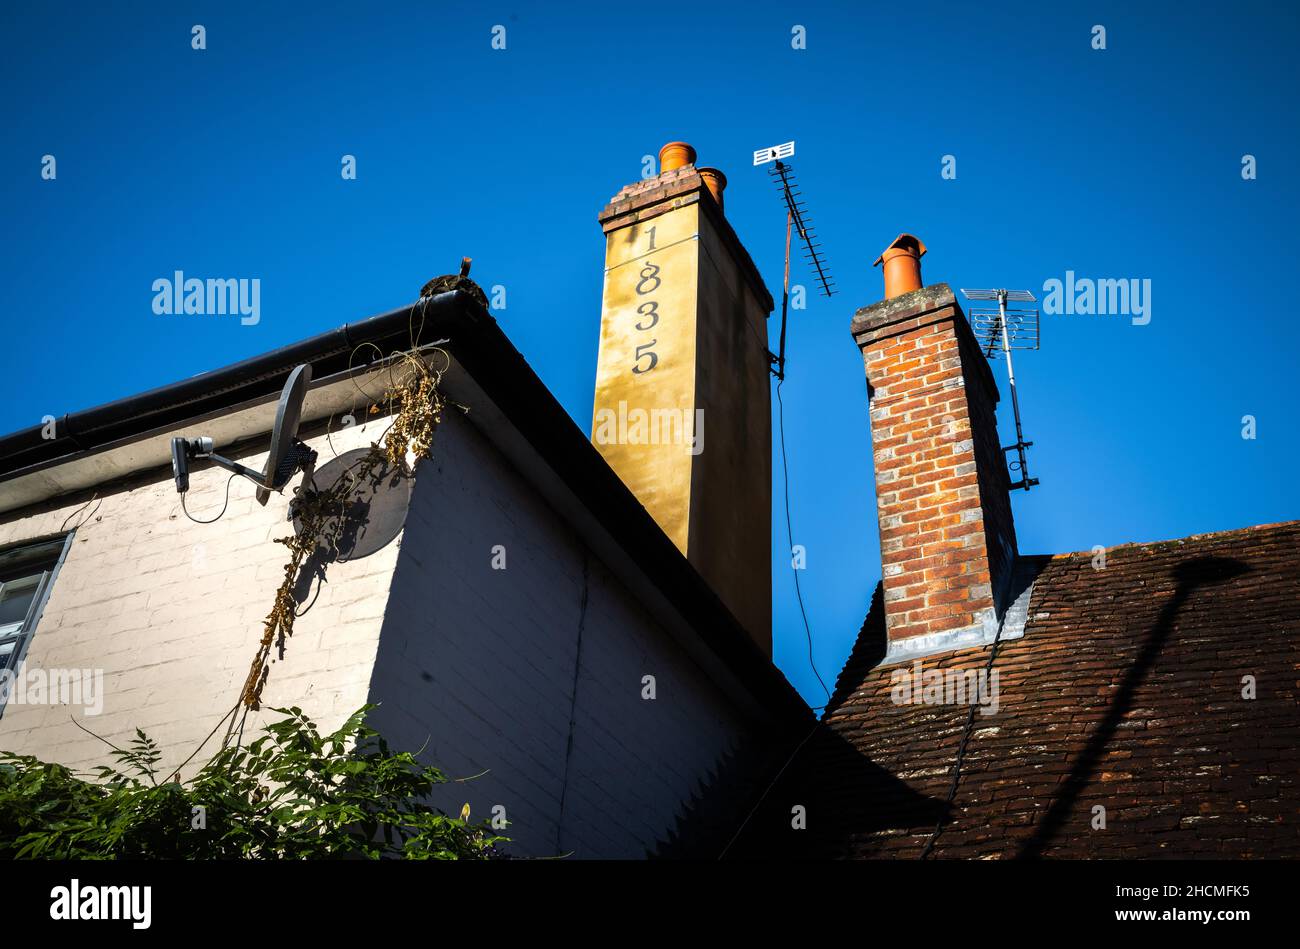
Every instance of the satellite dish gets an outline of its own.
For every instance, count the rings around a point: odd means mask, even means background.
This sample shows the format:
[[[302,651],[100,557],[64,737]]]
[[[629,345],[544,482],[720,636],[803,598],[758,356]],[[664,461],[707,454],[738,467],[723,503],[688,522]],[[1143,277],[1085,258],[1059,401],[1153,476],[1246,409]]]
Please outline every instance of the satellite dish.
[[[268,501],[271,489],[279,490],[286,484],[298,467],[298,453],[293,451],[300,421],[302,405],[311,376],[310,364],[301,364],[292,371],[284,386],[277,408],[268,457],[262,478],[263,484],[270,487],[259,487],[256,493],[257,502],[264,506]]]
[[[307,472],[306,480],[310,481],[317,454],[297,438],[303,401],[311,378],[310,364],[302,364],[293,369],[284,386],[277,406],[267,461],[262,471],[258,472],[218,455],[213,451],[214,443],[211,437],[186,438],[178,437],[172,439],[173,474],[178,493],[188,491],[188,460],[194,458],[205,458],[236,474],[243,476],[257,485],[256,497],[260,504],[265,505],[271,492],[282,489],[299,469]]]
[[[411,503],[413,480],[401,465],[394,466],[385,459],[369,469],[369,476],[361,477],[370,450],[362,448],[345,452],[322,466],[314,475],[314,484],[324,493],[338,492],[340,502],[336,512],[325,518],[319,544],[324,562],[344,562],[364,558],[387,546],[401,531]],[[295,532],[301,535],[304,526],[291,501],[290,512],[293,517]]]

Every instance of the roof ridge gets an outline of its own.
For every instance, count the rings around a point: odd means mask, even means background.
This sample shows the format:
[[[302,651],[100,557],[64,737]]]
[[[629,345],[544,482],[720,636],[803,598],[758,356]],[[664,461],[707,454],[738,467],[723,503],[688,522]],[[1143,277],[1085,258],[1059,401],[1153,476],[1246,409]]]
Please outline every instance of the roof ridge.
[[[1251,533],[1288,528],[1300,529],[1300,519],[1295,520],[1281,521],[1230,529],[1193,534],[1179,537],[1148,541],[1133,541],[1107,546],[1102,548],[1107,552],[1129,548],[1152,547],[1189,541],[1199,541],[1235,535],[1246,535]],[[1077,556],[1092,556],[1097,551],[1089,549],[1042,555],[1020,555],[1024,557],[1037,556],[1052,560],[1059,560]]]

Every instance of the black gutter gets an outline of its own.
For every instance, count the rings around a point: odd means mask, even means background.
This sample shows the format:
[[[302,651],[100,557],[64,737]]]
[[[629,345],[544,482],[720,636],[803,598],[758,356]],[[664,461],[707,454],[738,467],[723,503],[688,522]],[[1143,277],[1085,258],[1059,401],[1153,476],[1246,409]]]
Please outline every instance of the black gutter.
[[[411,345],[414,326],[417,345],[447,338],[446,348],[544,460],[681,613],[723,664],[779,719],[813,722],[812,711],[607,463],[483,307],[462,291],[454,291],[353,324],[348,324],[289,346],[154,390],[66,416],[57,423],[55,440],[40,439],[40,425],[0,438],[0,483],[34,468],[48,467],[112,443],[280,391],[289,373],[298,364],[310,362],[316,380],[347,370],[355,348],[373,342],[380,352],[367,348],[352,363],[357,368]]]
[[[385,356],[393,348],[408,349],[412,323],[418,328],[422,318],[419,303],[361,321],[342,326],[264,354],[152,390],[58,418],[54,424],[55,439],[42,438],[44,426],[37,425],[0,438],[0,483],[32,469],[47,467],[128,438],[248,401],[278,393],[295,365],[311,362],[316,379],[347,369],[349,356],[362,343],[397,343],[384,351]],[[457,293],[444,293],[431,298],[424,304],[425,341],[430,340],[427,329],[433,323],[447,324],[476,319],[492,320],[483,310],[473,315]],[[357,365],[365,366],[378,355],[368,348],[357,356]]]

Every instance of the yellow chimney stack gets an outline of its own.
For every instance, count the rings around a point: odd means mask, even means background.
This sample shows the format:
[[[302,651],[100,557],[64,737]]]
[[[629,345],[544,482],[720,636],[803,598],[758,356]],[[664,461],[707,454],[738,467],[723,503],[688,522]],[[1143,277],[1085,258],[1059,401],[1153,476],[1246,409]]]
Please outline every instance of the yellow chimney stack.
[[[721,198],[726,179],[717,169],[695,169],[695,149],[676,141],[661,150],[661,174],[625,187],[598,216],[607,238],[601,329],[592,434],[595,446],[768,656],[771,652],[771,444],[769,372],[766,320],[774,304],[755,266],[722,213]]]

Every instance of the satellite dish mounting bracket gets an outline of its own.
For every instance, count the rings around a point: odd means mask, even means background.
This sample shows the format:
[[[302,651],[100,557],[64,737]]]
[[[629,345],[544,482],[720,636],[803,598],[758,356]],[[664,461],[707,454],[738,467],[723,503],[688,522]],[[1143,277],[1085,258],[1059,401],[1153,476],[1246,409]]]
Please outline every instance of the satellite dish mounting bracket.
[[[187,438],[175,436],[172,440],[173,473],[178,493],[187,492],[189,460],[206,459],[233,473],[253,482],[258,488],[256,496],[259,503],[265,505],[272,491],[280,491],[299,469],[305,472],[304,485],[310,484],[318,454],[297,437],[303,400],[311,377],[310,365],[304,364],[296,367],[289,375],[281,394],[271,435],[270,449],[264,469],[258,472],[214,452],[214,440],[209,437]]]

